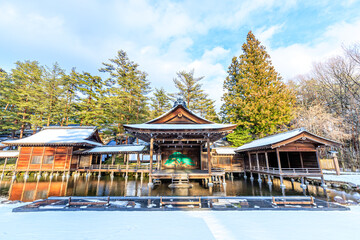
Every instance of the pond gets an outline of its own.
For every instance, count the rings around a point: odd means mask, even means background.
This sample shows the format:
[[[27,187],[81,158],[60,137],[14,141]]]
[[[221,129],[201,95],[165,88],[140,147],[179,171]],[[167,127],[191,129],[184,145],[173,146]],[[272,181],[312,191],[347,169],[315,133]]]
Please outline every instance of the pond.
[[[59,176],[50,181],[50,179],[37,181],[33,178],[30,178],[26,181],[20,178],[13,182],[9,179],[0,182],[0,196],[13,201],[17,200],[27,202],[46,198],[52,196],[279,196],[284,195],[288,196],[295,195],[303,195],[312,196],[326,200],[333,201],[334,196],[341,196],[343,199],[356,201],[360,197],[360,193],[348,191],[347,192],[329,188],[325,191],[320,186],[308,185],[307,191],[302,189],[299,182],[293,182],[285,180],[286,189],[282,192],[279,179],[274,178],[271,186],[264,182],[260,184],[258,181],[252,181],[241,178],[227,179],[225,185],[216,185],[210,189],[204,187],[201,181],[190,181],[193,187],[188,189],[171,189],[168,185],[172,182],[164,181],[159,185],[155,185],[153,189],[148,188],[148,179],[141,180],[132,178],[126,181],[124,177],[116,176],[112,179],[108,176],[99,177],[95,176],[88,178],[82,177],[65,179]]]

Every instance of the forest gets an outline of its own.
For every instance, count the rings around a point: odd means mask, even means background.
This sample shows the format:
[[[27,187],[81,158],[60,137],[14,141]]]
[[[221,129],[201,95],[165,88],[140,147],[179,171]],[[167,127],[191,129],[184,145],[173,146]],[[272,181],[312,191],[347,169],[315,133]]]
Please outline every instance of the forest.
[[[220,112],[216,112],[215,102],[203,89],[203,80],[206,76],[197,76],[194,70],[180,70],[174,74],[173,83],[178,91],[171,93],[160,87],[153,88],[146,72],[141,70],[138,64],[130,60],[126,52],[120,49],[114,57],[98,67],[102,77],[72,68],[69,72],[56,63],[51,66],[43,66],[39,62],[30,60],[16,62],[13,69],[6,71],[0,67],[0,135],[5,136],[22,138],[26,132],[34,133],[45,126],[91,125],[100,127],[105,142],[111,139],[124,137],[123,124],[141,123],[158,116],[169,110],[174,100],[179,97],[183,98],[189,109],[203,117],[215,122],[238,124],[237,129],[228,136],[228,140],[236,147],[258,138],[295,128],[304,127],[310,132],[342,143],[342,147],[337,149],[342,167],[360,168],[360,45],[344,46],[342,54],[315,64],[309,73],[292,79],[283,79],[275,69],[265,48],[250,30],[242,47],[242,54],[232,58],[228,70],[228,74],[223,83],[224,92]]]

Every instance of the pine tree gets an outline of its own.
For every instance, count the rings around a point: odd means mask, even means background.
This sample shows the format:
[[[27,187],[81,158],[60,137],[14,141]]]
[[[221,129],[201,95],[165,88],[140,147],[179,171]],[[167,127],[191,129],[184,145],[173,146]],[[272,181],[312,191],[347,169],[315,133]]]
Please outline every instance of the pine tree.
[[[199,101],[203,96],[204,92],[201,88],[202,86],[199,82],[205,77],[201,77],[195,78],[194,75],[194,70],[192,70],[188,72],[184,71],[177,72],[177,77],[173,79],[175,86],[178,90],[178,93],[172,94],[170,95],[175,98],[180,97],[182,97],[184,101],[185,101],[188,108],[194,111],[198,111],[200,108]]]
[[[105,112],[103,106],[103,82],[100,76],[92,76],[90,73],[84,72],[81,74],[73,72],[74,75],[78,84],[78,90],[81,94],[82,97],[79,98],[76,106],[77,110],[77,115],[78,121],[80,125],[89,126],[101,126],[104,124]]]
[[[8,133],[11,131],[14,133],[17,128],[18,127],[14,125],[16,117],[16,112],[13,111],[14,107],[14,100],[15,96],[14,94],[14,90],[16,87],[10,75],[2,69],[0,67],[0,132],[4,133]]]
[[[155,88],[154,95],[155,96],[151,98],[151,104],[150,102],[151,110],[151,114],[150,118],[152,119],[157,117],[163,114],[169,110],[170,110],[171,106],[171,99],[163,88],[157,89],[159,88]]]
[[[20,138],[22,138],[25,130],[27,127],[35,130],[42,125],[43,112],[41,106],[43,103],[41,83],[42,83],[44,76],[44,68],[36,61],[26,61],[24,62],[15,62],[16,68],[11,70],[11,77],[14,82],[15,87],[14,92],[14,106],[13,110],[17,116],[14,122],[15,127],[20,125]]]
[[[148,98],[146,95],[150,92],[150,85],[147,79],[147,74],[139,69],[139,65],[129,59],[126,52],[122,50],[120,50],[114,59],[109,59],[110,63],[103,63],[104,67],[98,70],[101,72],[106,72],[110,74],[110,78],[107,81],[107,104],[111,111],[111,115],[107,116],[109,120],[109,128],[113,128],[116,133],[122,133],[123,131],[122,124],[139,123],[147,119],[149,111],[147,104]]]
[[[51,124],[59,125],[61,121],[61,117],[62,109],[64,106],[60,100],[63,98],[64,91],[65,75],[65,70],[61,69],[58,63],[55,63],[51,68],[47,67],[45,72],[45,76],[42,82],[42,88],[44,104],[41,105],[43,109],[44,121],[45,125],[48,126]]]
[[[211,100],[207,94],[203,91],[202,86],[199,82],[205,77],[197,77],[199,78],[194,77],[194,69],[188,72],[184,71],[177,72],[177,78],[174,78],[175,87],[178,89],[178,93],[172,94],[170,95],[174,98],[180,97],[183,98],[186,103],[188,108],[198,114],[207,119],[211,121],[218,121],[218,117],[215,110],[215,101]]]
[[[203,95],[199,101],[200,108],[199,111],[199,115],[204,118],[213,122],[219,122],[219,117],[215,109],[215,101],[210,99],[207,94],[203,94]]]
[[[228,71],[228,76],[224,83],[225,94],[223,96],[224,103],[221,109],[223,117],[226,121],[238,124],[237,130],[228,137],[238,145],[250,141],[254,138],[258,138],[270,134],[276,133],[290,122],[293,116],[292,111],[295,100],[295,96],[283,82],[280,76],[275,70],[271,62],[270,57],[265,48],[255,37],[251,31],[247,34],[247,41],[242,45],[243,54],[238,57],[234,57]]]

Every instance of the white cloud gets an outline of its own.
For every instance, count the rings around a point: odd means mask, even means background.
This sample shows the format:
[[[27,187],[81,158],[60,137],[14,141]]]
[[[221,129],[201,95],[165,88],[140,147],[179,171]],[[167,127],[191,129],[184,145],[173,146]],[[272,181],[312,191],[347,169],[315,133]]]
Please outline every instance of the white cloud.
[[[286,79],[290,79],[298,75],[308,73],[311,69],[314,62],[323,61],[331,57],[338,55],[342,53],[342,46],[348,46],[360,41],[360,18],[353,22],[339,22],[328,27],[322,35],[314,39],[313,43],[299,44],[293,44],[289,46],[269,50],[274,65],[277,71]]]

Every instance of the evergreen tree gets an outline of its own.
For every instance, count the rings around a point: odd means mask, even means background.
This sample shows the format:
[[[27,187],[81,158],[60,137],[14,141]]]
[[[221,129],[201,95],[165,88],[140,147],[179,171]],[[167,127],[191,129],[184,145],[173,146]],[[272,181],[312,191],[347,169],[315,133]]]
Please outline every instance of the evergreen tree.
[[[234,57],[228,71],[228,76],[224,83],[225,94],[223,96],[222,114],[225,121],[238,124],[238,129],[228,137],[236,144],[239,145],[252,140],[254,138],[258,138],[270,134],[276,133],[288,124],[292,118],[292,111],[295,100],[295,96],[282,81],[280,76],[275,70],[271,62],[270,57],[265,48],[255,37],[251,31],[247,34],[247,41],[242,45],[243,54],[238,57]]]
[[[188,108],[196,113],[200,114],[202,117],[206,118],[211,121],[218,121],[218,117],[215,110],[215,101],[211,100],[207,94],[203,92],[202,86],[199,82],[205,77],[201,77],[195,78],[194,75],[194,69],[188,72],[184,71],[177,72],[177,78],[174,78],[175,87],[178,89],[178,93],[172,94],[170,95],[174,98],[178,97],[182,97],[186,103]]]
[[[93,76],[89,73],[85,72],[81,74],[77,73],[74,70],[73,74],[78,84],[78,90],[81,94],[81,97],[79,98],[76,106],[78,122],[82,125],[87,126],[102,126],[104,123],[105,113],[103,105],[104,98],[103,93],[103,83],[102,79],[98,76]]]
[[[129,59],[125,51],[120,50],[114,59],[109,59],[110,63],[103,63],[104,67],[100,69],[100,72],[105,72],[109,73],[110,77],[107,81],[107,105],[111,110],[107,117],[109,121],[109,128],[112,128],[115,133],[122,133],[123,131],[122,124],[139,123],[147,119],[149,110],[147,105],[148,97],[146,96],[150,91],[150,85],[147,79],[147,74],[144,72],[139,70],[139,65]]]
[[[42,82],[42,88],[44,104],[41,105],[44,113],[43,114],[45,119],[45,125],[48,126],[51,124],[58,125],[61,121],[61,117],[62,109],[64,106],[62,103],[61,98],[63,98],[64,91],[65,71],[61,69],[58,63],[55,63],[51,68],[47,67],[45,72],[45,76]]]
[[[76,109],[76,102],[79,98],[78,95],[80,82],[79,81],[79,75],[75,70],[75,68],[73,68],[69,75],[64,75],[63,84],[63,96],[60,100],[60,104],[62,107],[60,114],[61,121],[60,124],[62,126],[69,126],[67,125],[72,124],[76,123],[76,118],[77,114]]]
[[[42,83],[44,75],[44,68],[36,61],[27,61],[23,62],[15,62],[16,68],[11,70],[11,76],[14,83],[13,96],[14,96],[13,105],[14,106],[13,111],[16,112],[16,118],[14,122],[14,126],[20,126],[20,138],[22,138],[26,127],[32,128],[34,131],[42,125],[43,112],[41,106],[43,103],[41,83]]]
[[[215,109],[215,101],[210,99],[207,94],[203,94],[203,95],[199,101],[200,108],[199,111],[200,116],[201,116],[206,119],[215,122],[219,122],[219,117]]]
[[[160,116],[166,112],[171,109],[171,99],[163,88],[157,89],[159,88],[155,88],[154,95],[155,96],[151,98],[151,105],[150,103],[151,109],[151,114],[150,118],[152,119],[157,117]]]
[[[6,132],[13,131],[17,130],[17,126],[14,125],[15,120],[16,118],[16,114],[13,110],[15,97],[14,92],[15,87],[14,82],[7,72],[0,68],[0,132]]]

